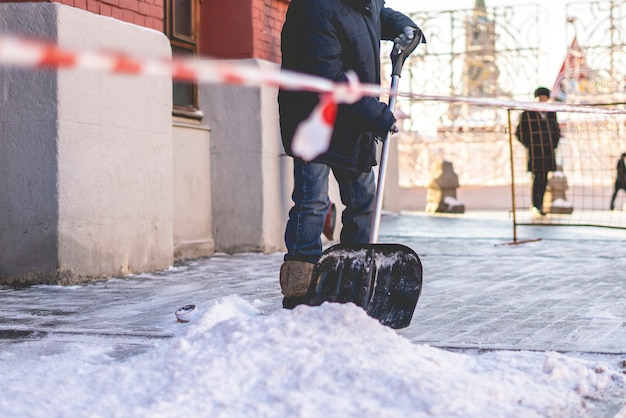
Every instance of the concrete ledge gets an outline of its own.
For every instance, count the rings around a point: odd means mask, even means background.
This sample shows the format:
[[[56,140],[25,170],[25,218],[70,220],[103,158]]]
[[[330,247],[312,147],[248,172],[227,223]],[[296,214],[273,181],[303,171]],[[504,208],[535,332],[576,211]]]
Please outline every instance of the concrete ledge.
[[[211,238],[210,240],[200,241],[196,241],[176,242],[174,248],[174,258],[177,260],[183,260],[204,257],[215,253],[215,242]]]

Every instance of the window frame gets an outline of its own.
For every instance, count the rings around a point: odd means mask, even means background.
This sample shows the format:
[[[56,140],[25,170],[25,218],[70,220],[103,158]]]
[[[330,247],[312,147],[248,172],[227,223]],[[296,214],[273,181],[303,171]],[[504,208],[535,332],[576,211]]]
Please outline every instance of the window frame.
[[[190,30],[191,36],[175,33],[176,9],[175,11],[176,0],[165,0],[165,33],[169,38],[171,46],[189,52],[193,56],[197,55],[198,51],[200,34],[200,0],[187,0],[191,3],[190,5],[191,21],[189,22],[191,26]],[[198,108],[198,86],[197,82],[189,83],[191,87],[191,104],[179,104],[173,103],[173,108],[172,112],[175,116],[179,116],[196,119],[202,119],[202,114]],[[177,82],[172,80],[173,86],[171,87],[175,90]]]

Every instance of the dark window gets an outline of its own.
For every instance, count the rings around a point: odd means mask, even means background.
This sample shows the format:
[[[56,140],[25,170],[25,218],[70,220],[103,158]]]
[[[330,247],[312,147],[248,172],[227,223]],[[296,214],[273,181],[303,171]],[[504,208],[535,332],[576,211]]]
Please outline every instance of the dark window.
[[[166,33],[170,40],[172,47],[173,56],[183,58],[195,56],[197,52],[198,31],[199,27],[199,0],[166,0]],[[197,84],[187,82],[173,81],[173,94],[174,114],[185,116],[198,117]]]

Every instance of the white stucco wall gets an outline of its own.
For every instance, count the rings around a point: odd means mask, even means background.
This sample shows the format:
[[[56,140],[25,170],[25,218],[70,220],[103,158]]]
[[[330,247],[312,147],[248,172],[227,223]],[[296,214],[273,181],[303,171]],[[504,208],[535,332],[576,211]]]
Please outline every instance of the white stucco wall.
[[[45,71],[0,68],[0,131],[2,138],[0,153],[9,163],[0,169],[0,281],[35,283],[42,282],[68,283],[109,276],[166,268],[173,263],[172,155],[171,80],[167,78],[122,76],[71,70]],[[50,39],[62,46],[81,49],[111,49],[135,56],[170,57],[171,51],[167,38],[161,33],[56,3],[0,3],[0,31],[16,35]]]
[[[216,251],[229,252],[255,251],[268,252],[280,251],[284,248],[283,235],[291,190],[291,158],[284,157],[278,129],[277,89],[271,87],[253,88],[228,85],[207,85],[201,87],[199,95],[201,109],[211,130],[211,153],[213,228]],[[257,69],[277,65],[264,61],[252,59],[236,61],[239,64],[250,65]]]
[[[56,162],[53,156],[57,154],[56,133],[56,120],[57,108],[55,100],[42,100],[43,97],[55,97],[57,88],[56,75],[50,72],[26,70],[0,66],[0,276],[38,275],[47,271],[53,271],[57,265],[56,255],[57,251],[56,228],[58,224],[58,206],[56,202],[56,185],[57,181]],[[54,38],[56,33],[56,14],[52,10],[14,4],[0,4],[0,33],[39,35],[48,38]]]
[[[175,120],[173,130],[173,158],[174,162],[173,183],[174,211],[174,259],[188,259],[211,255],[215,252],[215,245],[212,228],[211,179],[211,168],[210,129],[205,125],[185,120]]]

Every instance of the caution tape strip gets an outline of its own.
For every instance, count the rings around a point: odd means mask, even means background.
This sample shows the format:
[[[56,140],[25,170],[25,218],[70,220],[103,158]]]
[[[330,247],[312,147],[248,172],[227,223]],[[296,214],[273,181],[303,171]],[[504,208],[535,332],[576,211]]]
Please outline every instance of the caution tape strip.
[[[331,93],[338,102],[351,102],[354,94],[379,96],[381,92],[380,86],[361,83],[354,77],[350,78],[348,83],[335,83],[330,80],[296,72],[264,69],[242,63],[198,58],[174,58],[170,60],[131,57],[126,54],[87,50],[79,51],[40,41],[0,36],[0,63],[28,68],[41,69],[67,69],[88,70],[113,74],[117,74],[172,77],[174,80],[216,84],[229,84],[247,86],[274,86],[289,90],[302,90],[321,93]],[[342,95],[348,95],[344,101]]]
[[[348,83],[336,83],[327,79],[306,74],[283,70],[259,69],[258,67],[235,62],[202,58],[190,58],[165,60],[133,57],[125,54],[102,51],[76,50],[59,46],[53,43],[37,40],[0,36],[0,64],[37,69],[67,69],[88,70],[106,73],[142,76],[160,76],[169,77],[175,80],[215,84],[227,84],[258,87],[265,86],[272,86],[287,90],[298,90],[331,94],[336,103],[352,103],[360,97],[368,95],[377,97],[389,94],[389,90],[373,84],[360,83],[356,77],[349,77]],[[415,100],[470,104],[480,106],[499,107],[508,109],[605,114],[626,114],[626,110],[605,108],[593,106],[527,102],[486,98],[473,98],[461,96],[428,95],[399,91],[397,96]]]

